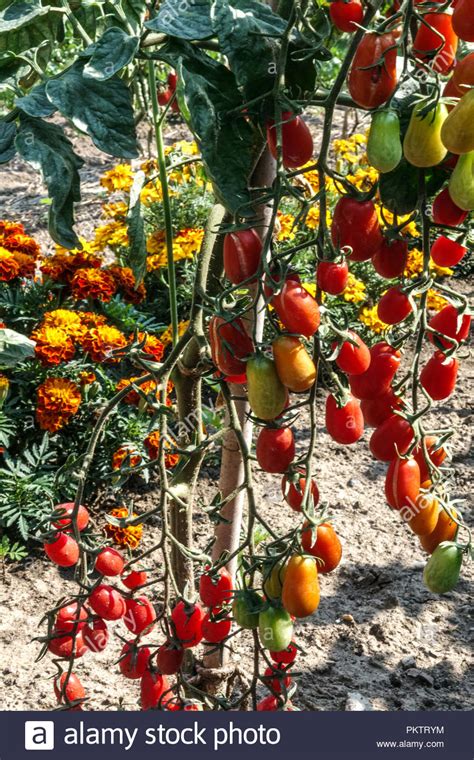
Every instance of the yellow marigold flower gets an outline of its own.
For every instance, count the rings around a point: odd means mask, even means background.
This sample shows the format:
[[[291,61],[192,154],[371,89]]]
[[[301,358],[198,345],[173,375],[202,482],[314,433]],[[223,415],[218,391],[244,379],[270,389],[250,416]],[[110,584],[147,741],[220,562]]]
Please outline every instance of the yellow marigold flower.
[[[103,204],[102,207],[103,216],[115,219],[117,218],[122,219],[126,217],[128,210],[128,206],[126,202],[122,201],[116,202],[111,202]]]
[[[436,290],[430,289],[427,296],[427,307],[435,311],[440,311],[448,302],[444,297],[439,294]]]
[[[105,316],[92,312],[85,311],[87,312],[78,312],[80,315],[82,323],[87,329],[98,326],[105,325],[107,320]]]
[[[81,386],[86,386],[91,384],[95,382],[97,378],[96,377],[95,373],[90,371],[83,371],[79,373],[79,378]]]
[[[104,248],[108,246],[113,247],[122,247],[127,246],[129,242],[127,228],[123,221],[115,220],[96,228],[94,242],[97,247],[102,250]]]
[[[420,232],[415,221],[407,221],[410,219],[410,215],[406,215],[397,217],[397,224],[401,224],[404,222],[408,222],[400,229],[404,235],[409,235],[412,237],[420,237]],[[377,213],[380,223],[384,224],[393,225],[395,222],[395,218],[394,214],[384,207],[379,204],[375,204]]]
[[[204,234],[204,230],[200,228],[189,228],[180,231],[173,241],[173,257],[175,261],[192,258],[199,252]],[[164,238],[164,232],[161,230],[154,233],[148,238],[147,245],[147,250],[150,255],[147,261],[147,266],[149,272],[167,266],[167,257],[166,244]]]
[[[62,328],[55,327],[43,326],[34,332],[31,337],[36,341],[35,352],[36,356],[44,366],[53,366],[72,359],[75,353],[75,348],[72,340]]]
[[[382,333],[390,326],[385,323],[379,319],[377,311],[377,305],[376,305],[372,307],[366,307],[362,309],[359,315],[359,320],[368,327],[375,333]]]
[[[59,328],[72,338],[76,339],[85,334],[86,328],[82,320],[81,313],[65,309],[58,309],[44,314],[42,325],[44,327],[50,327]]]
[[[13,254],[3,247],[0,247],[0,281],[8,282],[16,278],[20,273],[20,266]]]
[[[293,231],[293,227],[295,223],[295,218],[290,214],[284,214],[278,211],[278,221],[277,228],[279,227],[277,234],[277,240],[281,241],[292,240],[295,238],[295,232]]]
[[[136,449],[129,445],[120,446],[113,454],[112,459],[112,469],[117,470],[121,468],[124,463],[127,468],[133,468],[139,465],[142,459],[142,457]]]
[[[77,266],[82,266],[86,264],[90,261],[100,260],[95,255],[98,251],[93,240],[88,242],[84,237],[78,237],[83,248],[67,249],[57,244],[55,247],[56,254],[61,254],[69,257],[73,257],[78,263]],[[96,264],[90,264],[91,266]]]
[[[347,285],[342,295],[347,302],[358,303],[364,301],[366,298],[366,287],[364,283],[356,278],[351,272],[349,272]]]
[[[148,183],[141,191],[140,195],[140,199],[143,205],[148,206],[154,203],[162,202],[163,196],[161,184],[157,179],[152,183]]]
[[[92,360],[96,362],[113,362],[120,361],[118,357],[114,356],[114,352],[118,351],[126,347],[127,341],[122,332],[113,326],[103,325],[99,325],[89,329],[85,335],[79,341],[84,352],[88,353]]]
[[[347,180],[359,189],[365,190],[371,188],[378,180],[378,171],[371,167],[363,168],[362,167],[357,169],[355,173],[347,175]]]
[[[403,273],[405,277],[412,278],[419,276],[423,271],[424,261],[423,252],[415,248],[408,251],[407,265]],[[449,276],[453,274],[453,270],[449,268],[439,266],[430,258],[429,265],[429,270],[439,277]]]
[[[131,166],[128,164],[119,164],[114,167],[103,174],[100,180],[100,184],[110,193],[117,191],[129,191],[133,185],[134,173]]]
[[[108,537],[116,544],[120,546],[126,546],[133,550],[137,548],[141,540],[143,532],[143,524],[129,525],[123,528],[107,522],[105,529]],[[127,507],[114,508],[110,513],[110,517],[121,518],[127,518],[129,514]],[[133,518],[137,518],[139,516],[135,513],[131,513]]]
[[[172,343],[172,327],[170,324],[160,336],[161,343],[166,347]],[[178,325],[178,334],[180,338],[189,327],[189,321],[181,321]]]
[[[81,402],[81,395],[79,387],[73,382],[66,378],[49,378],[38,388],[36,418],[40,428],[52,433],[56,432],[66,425],[77,412]]]
[[[89,268],[83,268],[77,270],[71,281],[71,291],[74,298],[78,300],[85,300],[91,298],[99,300],[103,302],[109,302],[117,289],[116,283],[114,277],[108,271]]]
[[[8,378],[4,375],[0,373],[0,409],[2,408],[7,398],[9,390],[10,383]]]

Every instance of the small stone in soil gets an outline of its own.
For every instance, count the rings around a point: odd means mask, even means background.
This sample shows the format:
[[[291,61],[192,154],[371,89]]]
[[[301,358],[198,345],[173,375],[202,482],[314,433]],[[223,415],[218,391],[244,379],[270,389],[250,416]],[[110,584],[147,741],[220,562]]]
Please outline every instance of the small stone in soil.
[[[434,679],[428,674],[423,672],[416,668],[411,668],[406,671],[407,676],[417,680],[429,686],[434,687]]]
[[[341,622],[353,628],[356,624],[356,622],[354,618],[351,614],[343,614],[340,619],[335,622]]]
[[[376,623],[371,626],[369,630],[369,634],[375,637],[378,641],[382,642],[386,642],[386,638],[385,633],[382,627],[379,623]]]
[[[401,667],[406,670],[410,668],[414,668],[416,665],[416,661],[414,657],[413,656],[409,656],[404,658],[403,658],[400,663]]]
[[[401,686],[402,682],[401,678],[395,673],[391,673],[393,674],[390,674],[390,682],[392,686],[397,687]]]
[[[374,709],[368,699],[358,692],[349,692],[346,699],[345,707],[345,711],[371,711]]]

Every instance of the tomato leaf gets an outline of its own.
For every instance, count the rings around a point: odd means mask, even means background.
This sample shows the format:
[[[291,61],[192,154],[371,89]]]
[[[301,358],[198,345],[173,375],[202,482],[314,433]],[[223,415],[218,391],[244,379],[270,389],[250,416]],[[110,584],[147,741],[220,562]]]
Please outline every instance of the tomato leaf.
[[[139,45],[139,38],[131,36],[118,27],[110,27],[104,33],[100,39],[85,52],[92,52],[91,58],[84,68],[84,77],[100,80],[105,80],[109,79],[127,65],[134,57]]]
[[[15,142],[16,132],[16,124],[12,123],[0,122],[0,163],[6,163],[12,159],[16,152]]]
[[[20,125],[16,139],[16,147],[22,157],[40,171],[52,202],[49,211],[49,230],[52,238],[61,245],[67,248],[80,247],[80,243],[72,228],[73,224],[73,203],[80,201],[80,182],[78,170],[83,164],[82,159],[74,153],[71,143],[59,126],[25,115],[20,115]]]
[[[119,0],[118,5],[121,5],[125,15],[128,29],[129,25],[130,25],[135,33],[141,33],[147,10],[147,4],[146,0]]]
[[[48,39],[54,39],[59,31],[62,24],[62,17],[60,13],[52,12],[50,6],[41,4],[41,0],[30,0],[26,2],[22,0],[14,0],[14,2],[0,2],[0,54],[9,51],[19,53],[32,50],[40,46]]]
[[[138,156],[138,150],[130,91],[126,84],[116,75],[104,81],[83,77],[84,62],[77,61],[59,77],[48,81],[46,87],[47,96],[60,112],[72,121],[77,128],[90,136],[97,148],[114,156],[129,158]]]
[[[15,105],[27,114],[34,117],[47,117],[52,115],[56,110],[56,108],[47,97],[45,83],[37,86],[27,95],[19,98],[15,101]]]
[[[164,0],[161,4],[156,17],[145,23],[145,27],[152,31],[163,33],[186,40],[202,40],[213,36],[213,30],[210,14],[211,6],[210,0],[188,0],[184,3],[180,0]]]
[[[127,261],[133,272],[137,286],[142,282],[146,273],[147,252],[146,245],[146,238],[144,226],[144,221],[141,212],[141,208],[140,193],[143,187],[145,180],[145,174],[142,170],[136,173],[132,187],[130,192],[129,205],[127,216],[127,227],[129,242]]]

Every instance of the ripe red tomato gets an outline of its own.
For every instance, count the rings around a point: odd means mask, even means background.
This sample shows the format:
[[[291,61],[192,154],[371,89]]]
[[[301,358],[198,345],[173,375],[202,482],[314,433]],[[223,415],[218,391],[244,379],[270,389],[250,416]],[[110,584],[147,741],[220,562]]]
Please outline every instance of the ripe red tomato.
[[[354,443],[362,437],[364,430],[364,423],[359,401],[351,397],[344,406],[339,407],[337,402],[334,396],[329,395],[326,401],[325,424],[329,434],[336,442],[347,445]]]
[[[467,252],[467,248],[459,243],[445,236],[441,236],[436,239],[431,248],[430,255],[435,264],[442,267],[454,267],[461,261]]]
[[[271,302],[278,316],[285,327],[289,332],[310,337],[318,330],[320,323],[320,313],[318,303],[308,291],[298,282],[292,279],[287,279],[283,285],[281,291],[272,298]]]
[[[408,256],[408,246],[406,242],[401,240],[388,241],[387,239],[384,239],[381,246],[372,257],[372,263],[377,273],[381,276],[387,279],[391,279],[400,277],[405,269]]]
[[[296,480],[290,480],[288,476],[283,475],[281,486],[283,495],[286,501],[295,512],[302,512],[302,504],[306,486],[306,477],[299,477],[296,473]],[[311,497],[315,508],[319,502],[320,495],[316,481],[312,478],[310,489],[310,499]],[[303,473],[303,470],[298,471]]]
[[[278,664],[278,665],[266,668],[263,676],[262,681],[272,692],[274,694],[286,693],[291,684],[292,680],[287,669],[283,664]]]
[[[165,706],[171,697],[170,685],[166,676],[159,673],[158,671],[149,669],[145,671],[141,679],[140,687],[141,699],[141,706],[142,710],[147,710]]]
[[[124,617],[125,626],[137,636],[146,630],[148,634],[153,628],[156,620],[156,613],[152,604],[146,596],[141,596],[126,600],[126,613]]]
[[[408,298],[398,287],[392,287],[383,294],[379,302],[377,309],[378,317],[387,324],[392,325],[397,324],[405,319],[412,311],[412,307]]]
[[[456,3],[452,18],[452,24],[454,32],[462,40],[466,42],[474,42],[474,18],[472,4],[469,0],[460,0]]]
[[[412,509],[416,508],[417,499],[420,492],[420,470],[417,462],[413,458],[403,459],[397,457],[391,461],[386,477],[385,488],[386,498],[389,505],[393,508],[399,510],[410,507]]]
[[[74,538],[66,533],[60,532],[51,543],[44,543],[44,549],[46,554],[52,562],[61,567],[71,567],[75,565],[79,558],[79,547]]]
[[[452,68],[455,62],[458,43],[458,38],[453,29],[452,16],[447,13],[432,12],[434,13],[426,13],[423,17],[425,23],[420,23],[413,44],[413,50],[416,58],[425,63],[430,64],[433,71],[442,74],[447,74]]]
[[[298,650],[293,641],[285,650],[278,652],[270,651],[269,653],[271,658],[274,662],[288,665],[294,662],[298,653]]]
[[[340,263],[329,262],[325,261],[320,261],[317,270],[317,283],[319,288],[323,291],[332,295],[337,295],[343,292],[347,286],[349,270],[347,262],[345,260]]]
[[[398,30],[379,35],[375,33],[368,33],[364,35],[356,51],[348,79],[349,92],[356,103],[363,108],[371,109],[379,107],[388,100],[394,91],[397,83],[397,76],[396,67]]]
[[[68,705],[79,702],[84,700],[86,696],[85,690],[80,680],[76,674],[71,672],[68,677],[68,672],[63,672],[60,677],[57,677],[54,682],[54,690],[57,701],[60,703]]]
[[[170,700],[167,704],[166,709],[168,711],[202,711],[203,709],[202,705],[203,704],[189,701],[184,701],[178,698]]]
[[[440,467],[448,455],[446,451],[442,446],[438,446],[438,440],[433,436],[426,436],[425,439],[428,455],[430,460],[436,467]],[[430,473],[427,462],[425,460],[423,448],[421,444],[418,444],[413,451],[413,455],[419,466],[420,471],[421,484],[430,479]]]
[[[466,218],[469,212],[459,208],[451,198],[448,187],[446,187],[438,194],[433,203],[432,211],[433,221],[437,224],[455,227],[462,224]]]
[[[170,89],[174,92],[176,90],[178,81],[178,76],[175,71],[171,71],[168,75],[167,80],[168,85]]]
[[[364,16],[364,11],[360,0],[349,0],[345,2],[344,0],[333,0],[329,7],[329,12],[331,20],[338,30],[350,33],[356,31],[357,27],[356,24],[361,24]]]
[[[91,593],[89,597],[89,603],[93,610],[102,618],[106,620],[116,620],[121,618],[125,614],[126,606],[124,598],[117,590],[110,586],[103,584],[99,584]]]
[[[403,455],[408,449],[413,441],[414,433],[413,429],[408,421],[393,413],[392,415],[373,431],[369,444],[370,450],[375,459],[382,461],[390,462],[397,454]]]
[[[167,675],[172,675],[176,673],[180,670],[184,656],[184,651],[182,647],[170,641],[167,641],[159,647],[157,655],[157,664],[161,673]]]
[[[360,375],[350,377],[350,386],[353,395],[360,399],[372,399],[382,395],[387,392],[401,361],[401,356],[400,351],[396,350],[383,341],[372,346],[370,350],[371,356],[371,363],[367,371]]]
[[[84,642],[90,651],[95,652],[100,652],[104,650],[108,643],[109,635],[107,624],[99,617],[95,617],[92,622],[87,624],[83,630]]]
[[[122,554],[117,550],[111,547],[107,547],[101,550],[97,556],[95,564],[95,570],[99,573],[105,576],[114,576],[119,575],[122,573],[125,563]]]
[[[401,398],[396,396],[392,388],[388,388],[388,390],[381,395],[371,399],[365,399],[361,401],[361,407],[366,426],[371,427],[378,427],[386,420],[391,417],[395,409],[399,409],[403,406],[403,402]]]
[[[66,632],[70,632],[74,630],[82,630],[86,624],[88,617],[87,611],[82,605],[80,608],[77,602],[72,602],[72,603],[64,606],[59,609],[56,618],[55,624],[57,629]]]
[[[246,229],[226,234],[224,238],[223,252],[224,270],[227,278],[234,284],[239,284],[253,277],[257,272],[260,264],[262,251],[262,242],[258,232],[254,229]]]
[[[295,116],[292,112],[286,111],[282,113],[281,136],[282,134],[282,158],[284,167],[288,169],[296,169],[310,161],[314,148],[312,135],[306,123],[300,116]],[[267,140],[270,151],[273,157],[277,159],[277,131],[274,120],[269,120],[267,126]]]
[[[371,355],[368,347],[356,333],[352,331],[347,331],[351,339],[343,342],[336,358],[336,364],[341,370],[349,375],[358,375],[368,370],[371,360]],[[337,344],[333,342],[333,350]]]
[[[74,502],[67,502],[57,505],[54,509],[55,519],[53,525],[58,529],[71,527],[71,515],[74,509]],[[90,516],[88,511],[85,506],[80,505],[78,509],[77,518],[77,527],[80,532],[88,526]]]
[[[52,637],[48,643],[48,650],[57,657],[69,659],[73,656],[78,658],[83,656],[88,650],[83,637],[83,631],[81,630],[75,634],[60,635],[63,633],[55,627],[52,632]]]
[[[121,658],[119,662],[120,671],[126,678],[133,679],[138,679],[142,677],[147,669],[149,660],[151,653],[149,647],[145,646],[138,647],[135,641],[129,641],[124,644],[121,651]]]
[[[182,600],[177,603],[172,612],[171,616],[171,620],[174,625],[176,636],[183,648],[190,648],[195,646],[203,639],[202,624],[205,614],[204,610],[198,603],[194,604],[188,604]]]
[[[209,325],[209,337],[213,362],[224,375],[239,375],[246,372],[246,358],[254,352],[253,342],[246,332],[244,322],[239,318],[227,320],[218,316],[212,316]]]
[[[352,249],[347,258],[352,261],[364,261],[370,259],[382,244],[383,239],[374,203],[370,201],[361,201],[347,195],[340,198],[335,206],[331,228],[331,235],[334,246],[338,248],[343,248],[347,247]]]
[[[225,567],[221,567],[218,571],[206,572],[200,577],[199,591],[202,602],[209,607],[221,606],[223,604],[230,602],[232,597],[233,585],[232,577],[229,572]],[[210,570],[209,566],[206,566],[206,571]]]
[[[131,571],[126,577],[121,579],[123,584],[129,589],[134,589],[139,587],[143,585],[147,582],[148,577],[146,571]]]
[[[469,334],[471,322],[471,316],[468,314],[460,315],[455,307],[451,304],[447,304],[429,320],[429,326],[446,336],[454,339],[460,343],[466,340]],[[428,337],[431,342],[439,341],[444,348],[450,348],[453,344],[449,341],[433,334],[429,332]]]
[[[457,378],[459,363],[455,357],[446,358],[442,352],[436,351],[423,368],[420,374],[420,382],[429,395],[434,400],[443,400],[449,397],[454,390]]]
[[[323,523],[314,528],[306,521],[303,526],[302,530],[301,539],[302,546],[305,552],[321,560],[318,564],[318,573],[326,574],[335,569],[340,563],[342,556],[342,546],[339,538],[333,528],[329,523]],[[313,540],[314,530],[317,537]]]
[[[258,463],[263,470],[270,473],[283,473],[287,471],[295,456],[295,443],[292,429],[287,427],[279,428],[269,428],[265,427],[261,429],[258,437],[256,447],[256,454]]]
[[[221,608],[215,607],[210,610],[205,616],[202,623],[202,627],[203,639],[207,642],[214,644],[220,643],[229,636],[232,626],[232,620],[222,612]]]

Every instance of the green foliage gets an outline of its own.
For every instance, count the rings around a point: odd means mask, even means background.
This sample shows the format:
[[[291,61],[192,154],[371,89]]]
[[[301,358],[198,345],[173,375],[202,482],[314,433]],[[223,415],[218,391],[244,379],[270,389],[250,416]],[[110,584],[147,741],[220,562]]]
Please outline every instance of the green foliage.
[[[28,556],[28,551],[25,546],[24,546],[18,542],[11,542],[10,538],[6,535],[3,535],[0,542],[0,562],[7,560],[14,562],[20,561]]]

